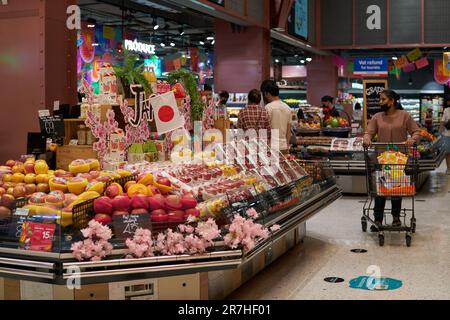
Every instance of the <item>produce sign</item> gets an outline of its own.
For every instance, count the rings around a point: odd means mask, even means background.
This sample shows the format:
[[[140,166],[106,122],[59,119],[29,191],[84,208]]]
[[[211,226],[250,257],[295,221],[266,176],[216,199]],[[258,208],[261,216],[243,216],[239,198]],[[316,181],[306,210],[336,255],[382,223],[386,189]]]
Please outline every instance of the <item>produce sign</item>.
[[[365,121],[364,122],[366,126],[367,121],[373,117],[377,113],[381,111],[380,104],[380,96],[383,91],[388,88],[387,80],[363,80],[364,109],[364,117]]]
[[[21,249],[35,251],[40,251],[49,252],[52,250],[53,236],[55,232],[56,226],[55,224],[50,224],[40,223],[27,221],[23,223],[19,242]]]
[[[135,233],[138,228],[150,229],[151,225],[150,218],[150,214],[128,214],[124,215],[115,215],[113,218],[113,224],[116,236],[124,241],[128,238],[133,238]]]
[[[387,58],[356,58],[354,61],[354,74],[361,75],[369,75],[373,76],[378,75],[383,75],[388,76],[388,62]]]
[[[65,135],[64,121],[61,115],[56,115],[54,116],[43,116],[39,117],[40,127],[41,131],[45,136],[54,138],[55,137],[63,138]]]

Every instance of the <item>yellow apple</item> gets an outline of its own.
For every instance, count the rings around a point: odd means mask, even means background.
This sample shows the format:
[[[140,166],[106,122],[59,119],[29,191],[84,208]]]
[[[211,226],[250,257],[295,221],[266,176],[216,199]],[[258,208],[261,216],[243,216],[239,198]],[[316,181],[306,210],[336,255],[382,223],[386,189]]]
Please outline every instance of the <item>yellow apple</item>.
[[[36,181],[36,176],[37,175],[30,173],[26,175],[25,174],[24,182],[27,184],[34,184]]]

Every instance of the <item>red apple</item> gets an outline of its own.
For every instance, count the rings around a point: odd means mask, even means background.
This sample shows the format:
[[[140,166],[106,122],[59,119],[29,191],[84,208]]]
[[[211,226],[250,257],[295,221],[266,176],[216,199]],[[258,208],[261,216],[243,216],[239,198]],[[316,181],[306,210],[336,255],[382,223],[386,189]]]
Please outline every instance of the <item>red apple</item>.
[[[22,198],[26,196],[26,188],[24,186],[20,185],[15,187],[14,187],[13,191],[13,195],[16,199],[18,198]]]
[[[14,160],[9,160],[6,162],[6,166],[10,167],[11,169],[16,163],[16,161]]]
[[[34,173],[34,163],[30,162],[26,162],[24,166],[25,173]]]
[[[169,221],[176,222],[183,222],[184,220],[185,212],[180,210],[176,210],[178,211],[172,211],[168,212],[168,215]]]
[[[114,184],[109,186],[108,186],[105,192],[105,195],[111,199],[113,199],[118,196],[120,195],[120,190],[118,186]]]
[[[187,218],[188,216],[199,217],[200,215],[200,210],[197,208],[190,208],[192,209],[187,209],[185,212],[185,217]]]
[[[112,222],[112,218],[109,215],[105,214],[96,214],[94,218],[94,220],[104,225],[106,225]]]
[[[94,200],[94,212],[99,213],[110,214],[113,212],[113,208],[112,201],[109,197],[104,196]]]
[[[157,183],[163,185],[169,186],[170,188],[171,184],[170,180],[164,177],[161,177],[157,179]]]
[[[91,171],[89,174],[91,175],[92,179],[97,179],[100,175],[100,171]]]
[[[194,208],[198,205],[196,204],[198,204],[196,199],[192,196],[188,195],[184,195],[181,200],[182,206],[184,210]]]
[[[182,202],[181,204],[181,200],[180,196],[176,195],[170,195],[166,197],[165,202],[166,209],[171,210],[178,210],[182,208],[183,206]]]
[[[139,194],[135,195],[131,198],[131,208],[134,209],[143,209],[148,210],[149,208],[149,201],[147,196]]]
[[[150,213],[145,209],[141,208],[137,209],[133,209],[131,212],[131,214],[137,214],[135,215],[142,214],[146,214]]]
[[[120,195],[113,199],[111,203],[114,211],[128,211],[130,207],[130,199],[129,197],[124,195]]]
[[[156,194],[154,195],[148,199],[149,203],[149,209],[152,211],[165,208],[165,197],[160,194]]]
[[[1,198],[1,205],[6,207],[11,208],[15,200],[14,196],[11,194],[3,194]]]
[[[157,213],[157,211],[153,212],[152,211],[151,220],[153,222],[167,222],[169,219],[168,215],[167,215],[164,210],[164,213]]]

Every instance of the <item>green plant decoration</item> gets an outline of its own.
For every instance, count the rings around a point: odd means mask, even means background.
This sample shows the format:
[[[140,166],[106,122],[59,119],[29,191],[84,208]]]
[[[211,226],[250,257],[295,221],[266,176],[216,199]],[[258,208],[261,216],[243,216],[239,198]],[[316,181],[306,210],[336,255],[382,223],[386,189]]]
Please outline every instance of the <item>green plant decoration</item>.
[[[147,94],[152,94],[152,90],[150,85],[147,80],[143,74],[144,70],[144,64],[137,64],[136,62],[139,57],[138,55],[130,54],[126,49],[124,52],[124,58],[122,66],[114,66],[115,73],[121,84],[123,88],[124,93],[127,98],[131,98],[132,97],[130,89],[130,84],[141,84]]]
[[[194,74],[189,71],[185,69],[179,69],[168,74],[168,82],[172,85],[178,82],[182,84],[190,96],[191,100],[191,117],[193,121],[201,121],[203,115],[204,105],[197,87],[197,82]]]

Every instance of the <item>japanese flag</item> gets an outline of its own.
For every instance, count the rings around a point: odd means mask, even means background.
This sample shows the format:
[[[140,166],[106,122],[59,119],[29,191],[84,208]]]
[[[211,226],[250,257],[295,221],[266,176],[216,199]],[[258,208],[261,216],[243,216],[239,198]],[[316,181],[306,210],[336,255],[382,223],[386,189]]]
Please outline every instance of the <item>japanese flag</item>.
[[[175,97],[174,93],[171,91],[157,96],[149,100],[153,110],[155,122],[158,134],[164,134],[175,130],[184,126],[184,121],[180,114]]]

